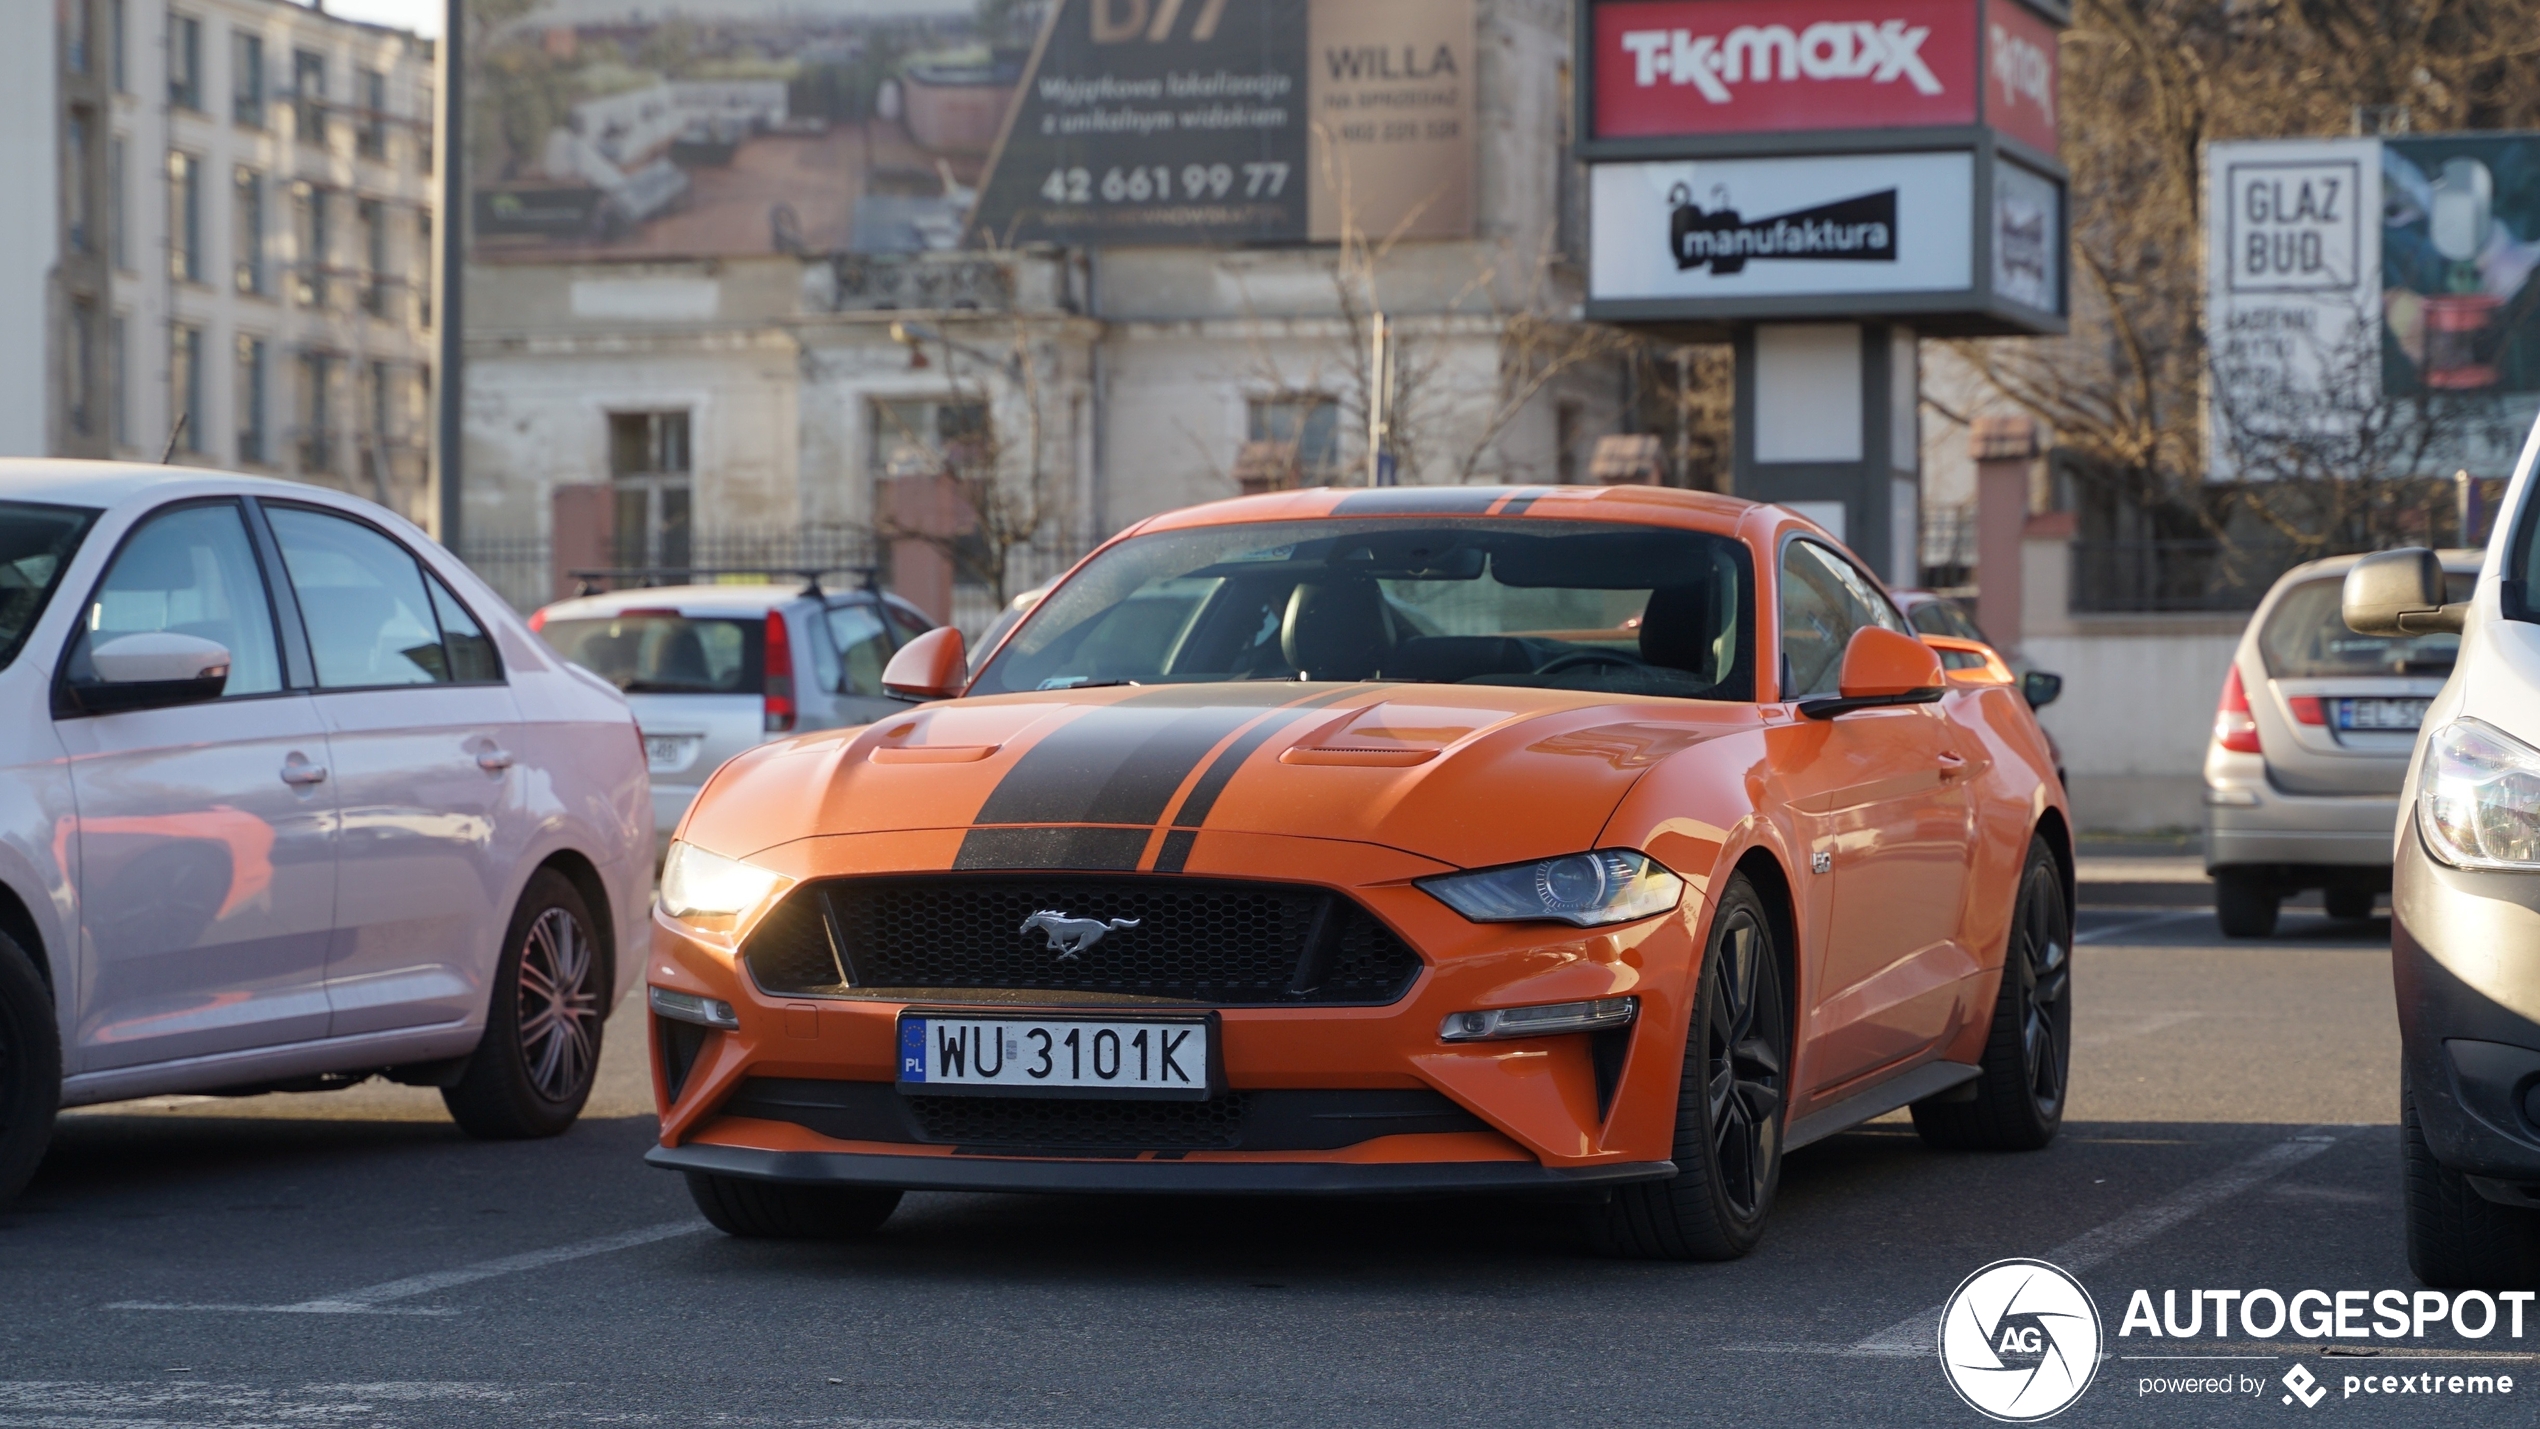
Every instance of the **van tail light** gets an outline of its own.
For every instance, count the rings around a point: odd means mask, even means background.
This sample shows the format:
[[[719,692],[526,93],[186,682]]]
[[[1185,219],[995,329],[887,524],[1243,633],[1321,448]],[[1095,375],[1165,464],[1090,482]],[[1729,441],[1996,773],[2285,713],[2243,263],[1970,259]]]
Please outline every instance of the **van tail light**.
[[[793,731],[798,720],[794,690],[794,671],[786,620],[782,611],[770,611],[765,621],[763,680],[764,730],[771,733]]]
[[[2323,698],[2315,696],[2291,696],[2287,701],[2294,719],[2301,724],[2309,726],[2324,726],[2327,722]]]
[[[2214,739],[2223,749],[2245,753],[2262,753],[2258,730],[2247,699],[2239,670],[2236,663],[2229,669],[2214,722]]]
[[[541,632],[547,618],[547,611],[542,608],[532,613],[527,620],[527,626],[534,632]]]

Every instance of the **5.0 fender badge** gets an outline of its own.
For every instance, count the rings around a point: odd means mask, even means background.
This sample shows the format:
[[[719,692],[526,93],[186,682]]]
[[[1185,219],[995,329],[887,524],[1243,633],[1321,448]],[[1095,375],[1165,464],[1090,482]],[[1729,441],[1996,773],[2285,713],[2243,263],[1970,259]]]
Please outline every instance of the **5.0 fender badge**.
[[[1038,929],[1046,938],[1049,949],[1056,952],[1060,961],[1076,960],[1079,954],[1090,949],[1111,933],[1132,930],[1140,926],[1140,920],[1132,919],[1103,920],[1071,917],[1063,911],[1041,910],[1028,917],[1018,931],[1027,934]]]

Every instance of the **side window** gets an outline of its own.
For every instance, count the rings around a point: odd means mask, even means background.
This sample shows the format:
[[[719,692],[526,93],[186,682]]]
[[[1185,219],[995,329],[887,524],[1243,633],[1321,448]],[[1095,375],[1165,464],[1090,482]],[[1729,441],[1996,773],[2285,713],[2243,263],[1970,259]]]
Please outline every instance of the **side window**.
[[[266,510],[298,601],[321,688],[339,689],[447,683],[455,678],[431,595],[416,560],[400,545],[359,522],[305,508],[268,504]]]
[[[446,585],[427,570],[426,577],[440,628],[451,678],[460,683],[500,682],[504,673],[494,643]]]
[[[886,636],[880,615],[869,603],[829,607],[827,617],[831,636],[844,661],[844,672],[839,691],[850,695],[877,697],[882,695],[881,675],[896,647]],[[903,644],[910,636],[902,632],[897,639]]]
[[[216,641],[230,651],[232,663],[223,698],[271,694],[283,688],[272,605],[240,511],[233,503],[181,507],[149,517],[124,544],[90,601],[69,658],[68,672],[77,679],[91,671],[90,649],[122,636],[165,631]]]
[[[1822,546],[1805,540],[1789,542],[1784,548],[1780,600],[1784,700],[1837,694],[1842,655],[1853,633],[1864,625],[1887,624],[1902,631],[1902,623],[1883,599],[1877,599],[1848,564]]]

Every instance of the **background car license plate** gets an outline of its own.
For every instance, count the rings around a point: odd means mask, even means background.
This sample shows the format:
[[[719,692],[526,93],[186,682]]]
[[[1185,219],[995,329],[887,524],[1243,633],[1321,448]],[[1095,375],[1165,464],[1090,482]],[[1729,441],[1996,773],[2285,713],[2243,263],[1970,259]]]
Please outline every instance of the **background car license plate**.
[[[693,759],[702,740],[699,736],[687,735],[647,735],[643,738],[650,772],[682,772]]]
[[[987,1091],[1028,1093],[1061,1088],[1069,1095],[1204,1099],[1210,1094],[1210,1023],[1205,1019],[1109,1020],[1039,1017],[978,1018],[935,1014],[903,1014],[900,1023],[898,1086],[908,1093]]]
[[[2414,732],[2422,722],[2429,700],[2420,698],[2358,698],[2342,699],[2337,702],[2338,727],[2345,730]]]

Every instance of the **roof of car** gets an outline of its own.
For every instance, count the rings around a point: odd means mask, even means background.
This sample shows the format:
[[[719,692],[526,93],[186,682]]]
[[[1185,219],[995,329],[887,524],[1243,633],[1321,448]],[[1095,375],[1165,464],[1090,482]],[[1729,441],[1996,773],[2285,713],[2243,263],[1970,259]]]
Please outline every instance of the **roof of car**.
[[[162,491],[177,496],[190,489],[213,489],[305,499],[314,492],[344,495],[302,482],[248,475],[202,466],[99,461],[63,458],[0,458],[0,499],[96,507],[107,507]]]
[[[1143,532],[1211,525],[1353,516],[1517,516],[1628,521],[1716,530],[1732,528],[1760,503],[1715,493],[1640,485],[1613,486],[1412,486],[1381,488],[1313,488],[1237,497],[1161,513],[1134,529]]]
[[[2367,553],[2350,553],[2313,560],[2291,568],[2278,578],[2274,585],[2282,586],[2296,580],[2342,575]],[[2452,574],[2475,574],[2481,568],[2486,554],[2484,548],[2444,548],[2435,552],[2445,571]]]
[[[542,607],[548,619],[605,618],[628,610],[673,608],[691,616],[756,616],[806,596],[802,583],[733,583],[642,587],[566,599]],[[830,602],[857,602],[868,598],[861,589],[825,591]],[[905,601],[893,596],[893,604],[906,605]]]

